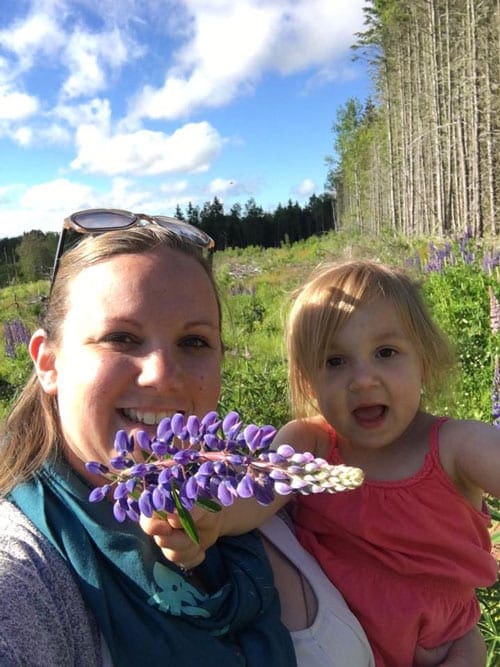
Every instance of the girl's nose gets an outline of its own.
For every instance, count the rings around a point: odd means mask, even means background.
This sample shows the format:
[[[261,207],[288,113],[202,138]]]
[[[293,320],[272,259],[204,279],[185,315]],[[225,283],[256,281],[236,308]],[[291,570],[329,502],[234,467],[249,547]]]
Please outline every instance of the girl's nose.
[[[349,391],[358,391],[373,387],[378,384],[378,380],[373,368],[369,363],[359,362],[354,364],[349,384]]]
[[[174,354],[166,350],[160,349],[152,351],[142,358],[137,383],[141,386],[148,386],[162,389],[165,388],[179,385],[182,379],[182,368]]]

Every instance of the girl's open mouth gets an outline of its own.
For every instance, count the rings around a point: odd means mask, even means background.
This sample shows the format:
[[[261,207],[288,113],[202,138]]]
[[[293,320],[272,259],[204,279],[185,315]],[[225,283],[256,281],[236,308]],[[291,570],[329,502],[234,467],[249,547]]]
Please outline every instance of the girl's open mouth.
[[[367,427],[379,425],[383,420],[387,412],[387,406],[379,404],[379,405],[364,406],[355,409],[352,413],[357,422],[361,425]]]

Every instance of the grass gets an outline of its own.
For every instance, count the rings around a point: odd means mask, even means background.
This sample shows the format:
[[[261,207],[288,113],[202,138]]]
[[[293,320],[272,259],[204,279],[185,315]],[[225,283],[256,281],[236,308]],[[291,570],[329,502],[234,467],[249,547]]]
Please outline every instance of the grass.
[[[225,354],[221,410],[238,409],[245,421],[280,425],[289,419],[285,355],[283,347],[283,323],[289,296],[317,264],[324,261],[363,257],[378,259],[403,266],[413,263],[411,269],[422,279],[424,292],[436,319],[456,347],[459,371],[455,382],[428,407],[436,413],[491,422],[493,362],[500,349],[499,335],[491,332],[488,289],[491,285],[499,298],[499,268],[485,272],[482,261],[490,246],[469,240],[468,247],[474,258],[466,262],[461,253],[463,240],[453,244],[448,252],[441,253],[443,262],[431,271],[418,270],[413,262],[417,250],[421,268],[436,256],[436,247],[427,239],[410,240],[387,235],[372,237],[351,231],[324,235],[266,250],[260,248],[230,249],[215,255],[215,268],[223,302]],[[48,285],[41,282],[27,285],[17,285],[0,290],[0,307],[4,322],[19,318],[32,330],[36,327]],[[25,346],[18,345],[15,358],[6,355],[4,341],[0,332],[0,418],[5,415],[12,397],[29,375],[31,366]],[[481,629],[488,645],[488,667],[500,667],[500,581],[492,589],[478,591],[482,612]],[[490,503],[498,527],[500,520],[500,502],[491,498]],[[494,538],[500,549],[499,529]]]

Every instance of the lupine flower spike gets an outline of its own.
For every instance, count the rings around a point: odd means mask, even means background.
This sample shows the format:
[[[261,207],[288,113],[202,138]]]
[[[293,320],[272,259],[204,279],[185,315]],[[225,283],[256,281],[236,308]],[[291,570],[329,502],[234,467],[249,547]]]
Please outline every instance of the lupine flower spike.
[[[495,357],[492,392],[492,420],[495,427],[500,428],[500,357],[497,353]],[[490,323],[491,331],[494,336],[500,333],[500,304],[496,296],[492,287],[489,287],[490,309]]]
[[[490,285],[489,289],[490,305],[490,316],[491,330],[493,334],[500,333],[500,304],[496,296],[492,287]]]
[[[238,412],[230,412],[222,420],[216,412],[210,412],[201,419],[195,416],[186,417],[179,413],[161,420],[153,439],[144,431],[138,431],[133,439],[124,431],[118,431],[113,445],[116,453],[107,466],[98,462],[86,462],[86,467],[91,473],[103,475],[107,483],[94,489],[89,496],[90,502],[98,502],[112,495],[114,516],[120,523],[128,519],[138,522],[140,515],[165,517],[165,513],[177,512],[184,528],[190,537],[197,542],[198,536],[189,511],[197,504],[211,511],[219,511],[222,506],[230,506],[236,498],[254,497],[260,504],[269,505],[277,494],[284,495],[295,493],[307,494],[324,492],[334,493],[359,487],[363,480],[363,473],[360,469],[341,465],[332,465],[310,453],[298,453],[290,445],[282,444],[275,451],[270,447],[276,431],[272,426],[243,425]]]
[[[19,319],[15,319],[11,321],[7,321],[3,323],[5,340],[5,349],[6,355],[12,358],[16,358],[16,348],[21,345],[28,346],[31,337],[31,333],[28,327]]]

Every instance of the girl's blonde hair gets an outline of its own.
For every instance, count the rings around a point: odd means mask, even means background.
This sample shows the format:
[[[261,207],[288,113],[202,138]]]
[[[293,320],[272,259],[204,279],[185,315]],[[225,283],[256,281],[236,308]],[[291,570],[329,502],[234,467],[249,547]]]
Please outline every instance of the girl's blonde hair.
[[[72,280],[85,268],[121,254],[142,254],[161,248],[171,248],[195,259],[203,268],[213,288],[219,312],[219,327],[221,327],[221,309],[219,296],[210,265],[199,248],[191,243],[175,235],[170,231],[155,224],[123,230],[110,231],[94,236],[87,236],[78,244],[62,256],[41,326],[47,334],[48,341],[56,347],[60,344],[62,327],[69,307],[69,293]],[[7,494],[15,485],[31,477],[58,448],[60,436],[56,397],[45,394],[34,371],[7,417],[0,427],[0,496]]]
[[[290,401],[294,416],[303,417],[318,411],[312,387],[319,371],[324,364],[340,329],[359,306],[381,297],[390,300],[396,308],[406,332],[416,349],[422,364],[423,387],[428,391],[435,390],[453,364],[453,354],[446,338],[433,321],[421,295],[419,284],[399,269],[373,261],[349,261],[342,263],[330,263],[319,266],[304,284],[295,292],[294,301],[289,314],[286,334],[289,366]]]

